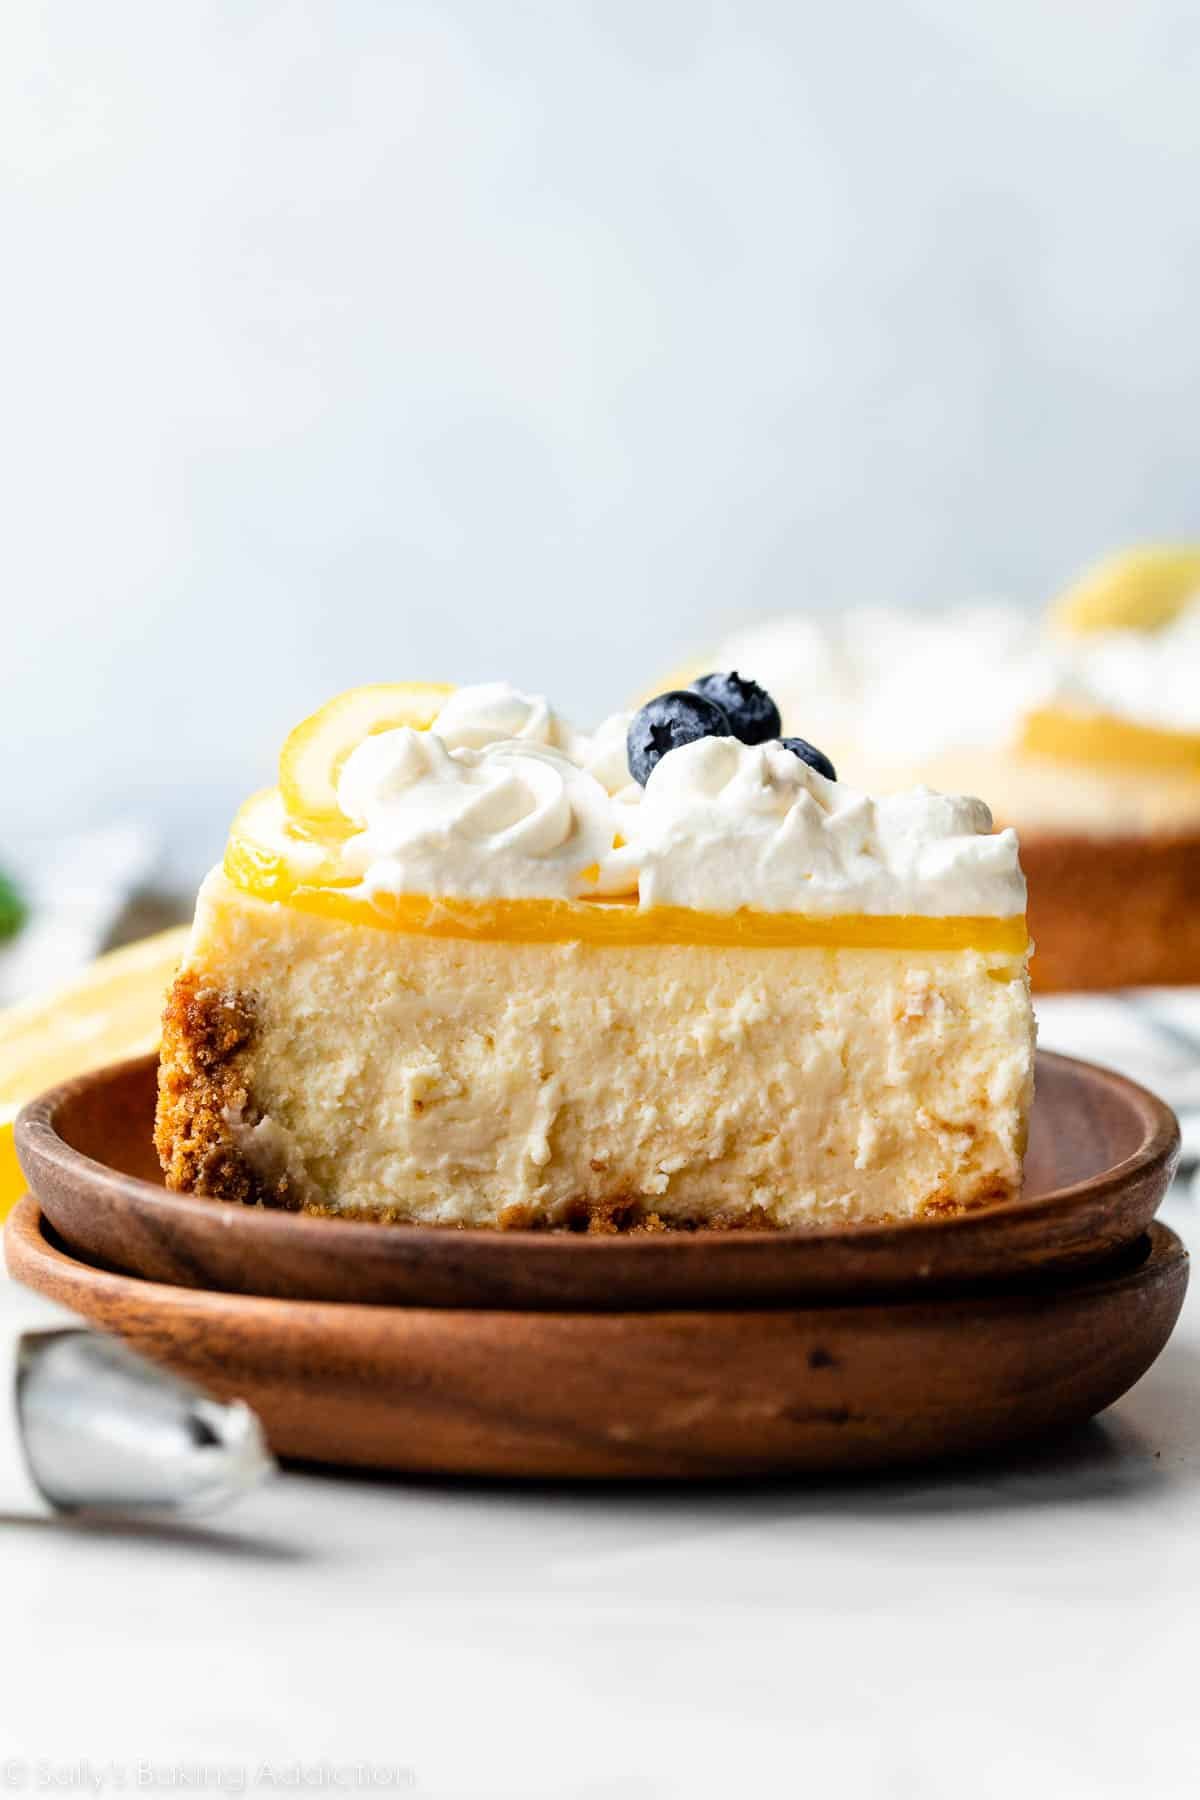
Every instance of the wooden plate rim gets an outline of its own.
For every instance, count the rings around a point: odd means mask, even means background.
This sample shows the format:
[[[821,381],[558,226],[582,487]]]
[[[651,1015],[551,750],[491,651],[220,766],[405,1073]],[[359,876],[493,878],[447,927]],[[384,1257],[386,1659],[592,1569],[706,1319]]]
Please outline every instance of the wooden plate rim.
[[[598,1258],[615,1253],[662,1256],[665,1245],[680,1256],[720,1253],[722,1247],[774,1246],[797,1241],[816,1251],[822,1243],[852,1244],[870,1250],[923,1237],[933,1242],[989,1230],[1001,1220],[1051,1219],[1085,1198],[1097,1202],[1139,1180],[1161,1175],[1164,1191],[1180,1150],[1180,1126],[1171,1108],[1144,1086],[1108,1067],[1052,1052],[1037,1051],[1038,1065],[1074,1070],[1129,1102],[1145,1128],[1142,1142],[1129,1156],[1081,1181],[968,1213],[880,1225],[871,1222],[800,1231],[746,1230],[600,1235],[562,1231],[432,1227],[317,1217],[256,1207],[220,1207],[217,1218],[239,1218],[239,1228],[282,1241],[308,1239],[314,1251],[322,1242],[345,1250],[347,1228],[353,1229],[360,1246],[370,1241],[376,1251],[401,1235],[408,1246],[503,1244],[529,1258],[561,1253],[566,1242],[578,1256]],[[214,1203],[211,1199],[171,1192],[159,1184],[120,1171],[71,1146],[59,1133],[55,1122],[60,1108],[96,1081],[152,1068],[158,1057],[153,1053],[116,1063],[60,1083],[27,1104],[16,1117],[15,1144],[22,1169],[36,1193],[38,1168],[48,1166],[68,1181],[85,1177],[89,1186],[116,1197],[132,1193],[168,1220],[183,1214],[211,1227]]]
[[[106,1295],[115,1305],[134,1301],[141,1308],[161,1307],[183,1313],[234,1316],[268,1327],[286,1308],[312,1328],[350,1318],[371,1331],[390,1314],[405,1325],[456,1332],[463,1320],[484,1335],[521,1320],[533,1330],[586,1326],[587,1330],[649,1332],[673,1320],[719,1318],[752,1331],[776,1321],[810,1316],[831,1327],[840,1315],[853,1320],[869,1315],[978,1317],[1019,1304],[1038,1308],[1136,1286],[1167,1271],[1190,1267],[1190,1253],[1178,1233],[1158,1219],[1152,1221],[1142,1239],[1113,1262],[1062,1275],[1052,1289],[1020,1276],[982,1291],[939,1293],[916,1289],[900,1294],[868,1293],[858,1300],[842,1296],[833,1301],[803,1299],[745,1310],[731,1305],[698,1306],[676,1305],[608,1312],[585,1309],[458,1308],[336,1300],[315,1300],[187,1287],[97,1266],[59,1242],[34,1193],[25,1194],[4,1225],[4,1255],[12,1277],[36,1289],[30,1269],[59,1270],[65,1283]]]
[[[933,1463],[1057,1435],[1110,1406],[1147,1371],[1172,1334],[1188,1283],[1188,1253],[1172,1230],[1157,1223],[1115,1263],[1044,1287],[1019,1279],[980,1295],[907,1294],[749,1310],[690,1306],[624,1312],[490,1310],[291,1299],[189,1287],[111,1272],[62,1249],[30,1194],[10,1219],[5,1245],[11,1275],[221,1398],[240,1397],[257,1409],[276,1453],[315,1462],[418,1475],[587,1480],[736,1479],[766,1475],[845,1475]]]

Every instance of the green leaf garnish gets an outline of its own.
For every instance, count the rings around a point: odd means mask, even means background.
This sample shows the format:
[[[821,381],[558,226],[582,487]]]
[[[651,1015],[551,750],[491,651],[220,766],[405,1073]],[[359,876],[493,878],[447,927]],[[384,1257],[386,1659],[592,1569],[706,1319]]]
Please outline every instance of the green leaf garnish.
[[[27,910],[24,900],[10,880],[0,873],[0,943],[14,936],[24,923],[27,915]]]

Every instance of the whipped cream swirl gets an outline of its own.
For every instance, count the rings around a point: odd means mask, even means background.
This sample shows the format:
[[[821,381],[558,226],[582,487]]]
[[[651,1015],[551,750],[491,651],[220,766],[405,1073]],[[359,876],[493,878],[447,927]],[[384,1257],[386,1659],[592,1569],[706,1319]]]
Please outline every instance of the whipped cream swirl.
[[[1045,695],[1045,703],[1074,711],[1098,713],[1157,729],[1182,733],[1200,733],[1200,596],[1171,623],[1154,632],[1116,631],[1080,638],[1068,646],[1058,646],[1053,680]]]
[[[565,749],[568,732],[543,695],[527,695],[504,681],[467,686],[457,689],[434,720],[432,729],[449,749],[481,749],[493,743],[514,740]]]
[[[629,813],[633,831],[629,854],[637,861],[641,906],[672,905],[711,911],[755,910],[825,916],[852,914],[1011,917],[1025,911],[1025,889],[1014,831],[993,832],[991,815],[982,801],[917,789],[876,800],[827,780],[777,743],[750,747],[730,738],[698,740],[665,756],[649,777],[641,807]]]
[[[366,738],[348,757],[338,784],[339,805],[361,832],[347,844],[343,860],[369,894],[417,894],[471,898],[568,898],[597,891],[596,870],[612,852],[614,831],[613,803],[598,782],[556,749],[518,739],[487,743],[482,749],[450,748],[439,732],[401,728]]]
[[[856,608],[833,618],[799,614],[762,622],[734,635],[715,653],[714,664],[764,676],[782,712],[785,731],[800,733],[830,753],[838,767],[869,770],[871,780],[894,764],[907,771],[942,752],[965,748],[1002,748],[1011,740],[1025,711],[1042,700],[1053,677],[1053,657],[1041,641],[1038,622],[1020,608],[997,603],[975,603],[941,615],[877,607]]]
[[[640,789],[629,772],[627,748],[628,733],[633,714],[624,710],[609,716],[589,735],[578,735],[572,745],[572,756],[596,777],[611,796],[640,797]]]
[[[995,833],[983,802],[918,789],[878,801],[826,780],[777,743],[749,747],[732,738],[699,740],[662,758],[643,790],[630,782],[623,758],[628,715],[614,715],[589,738],[572,732],[543,700],[491,683],[456,694],[428,732],[402,728],[368,737],[351,752],[338,779],[338,804],[357,830],[341,851],[343,877],[359,880],[363,893],[487,899],[635,896],[643,908],[672,904],[716,913],[747,909],[826,916],[857,913],[1008,917],[1022,913],[1025,897],[1014,832]]]
[[[802,733],[832,753],[836,764],[867,772],[872,785],[897,773],[907,780],[919,764],[960,750],[1010,750],[1019,744],[1023,719],[1036,708],[1095,713],[1171,732],[1200,733],[1200,594],[1172,622],[1153,632],[1123,630],[1062,639],[1048,638],[1038,617],[1009,604],[973,604],[939,615],[862,607],[831,619],[798,614],[760,623],[734,635],[715,653],[714,665],[769,673],[769,684],[783,714],[785,729]]]

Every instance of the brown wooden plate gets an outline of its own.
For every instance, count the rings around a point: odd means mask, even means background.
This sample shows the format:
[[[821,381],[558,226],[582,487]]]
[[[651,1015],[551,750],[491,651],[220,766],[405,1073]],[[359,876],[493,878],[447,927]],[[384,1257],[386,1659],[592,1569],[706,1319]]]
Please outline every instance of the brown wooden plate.
[[[1070,1428],[1119,1398],[1154,1361],[1176,1322],[1187,1283],[1187,1255],[1173,1233],[1157,1223],[1105,1271],[996,1288],[978,1294],[802,1308],[621,1313],[463,1310],[297,1302],[165,1286],[95,1269],[58,1247],[29,1196],[10,1219],[4,1244],[12,1275],[223,1397],[243,1397],[259,1412],[274,1450],[284,1456],[384,1470],[532,1477],[707,1478],[785,1472],[848,1472],[971,1454]]]
[[[1116,1074],[1073,1059],[1040,1054],[1025,1190],[1020,1200],[955,1218],[793,1233],[751,1231],[591,1237],[564,1232],[459,1231],[306,1217],[171,1193],[161,1185],[151,1139],[155,1077],[153,1057],[109,1067],[59,1086],[25,1109],[17,1122],[16,1141],[22,1167],[47,1219],[65,1245],[104,1267],[179,1286],[276,1297],[389,1305],[622,1311],[676,1307],[759,1306],[946,1288],[1057,1273],[1100,1263],[1144,1233],[1169,1183],[1178,1154],[1179,1130],[1171,1110],[1140,1086]]]

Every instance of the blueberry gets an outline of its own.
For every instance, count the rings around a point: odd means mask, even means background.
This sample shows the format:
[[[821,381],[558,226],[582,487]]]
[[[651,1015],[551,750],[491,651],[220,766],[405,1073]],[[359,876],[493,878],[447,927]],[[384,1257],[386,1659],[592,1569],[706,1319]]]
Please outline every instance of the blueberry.
[[[835,766],[824,753],[802,738],[796,737],[788,737],[780,740],[784,748],[790,751],[805,763],[830,781],[837,781]]]
[[[653,697],[634,717],[628,730],[627,749],[629,769],[635,780],[644,786],[655,766],[668,752],[705,737],[732,735],[729,719],[714,701],[691,691],[675,690]]]
[[[754,681],[741,677],[736,671],[707,674],[690,684],[692,692],[700,694],[720,707],[728,719],[733,735],[744,743],[751,745],[779,739],[782,727],[779,709],[768,693]]]

